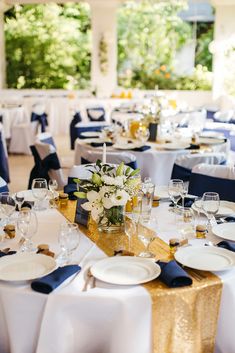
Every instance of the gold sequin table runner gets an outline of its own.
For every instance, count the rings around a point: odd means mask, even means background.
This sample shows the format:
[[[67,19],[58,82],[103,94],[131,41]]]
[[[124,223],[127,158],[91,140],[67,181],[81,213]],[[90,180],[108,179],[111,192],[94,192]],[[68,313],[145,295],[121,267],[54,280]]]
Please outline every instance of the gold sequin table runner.
[[[218,316],[222,289],[222,282],[218,277],[209,272],[203,272],[187,269],[193,280],[193,285],[180,288],[169,288],[157,279],[143,285],[150,295],[152,300],[152,327],[153,353],[213,353],[216,333]],[[127,248],[128,241],[125,234],[115,234],[99,233],[95,225],[90,223],[89,230],[82,226],[79,227],[81,231],[109,256],[113,256],[114,251]],[[151,251],[155,253],[157,259],[166,260],[171,259],[168,245],[158,237],[152,242]],[[75,217],[76,207],[76,201],[69,201],[68,207],[59,211],[70,221],[73,222]],[[143,246],[137,237],[132,237],[131,250],[136,254],[143,250]]]

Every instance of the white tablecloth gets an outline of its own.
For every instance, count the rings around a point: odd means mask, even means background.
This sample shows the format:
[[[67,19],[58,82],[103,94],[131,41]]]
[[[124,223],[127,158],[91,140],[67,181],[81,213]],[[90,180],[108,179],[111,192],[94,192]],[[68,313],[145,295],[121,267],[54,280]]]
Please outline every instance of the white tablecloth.
[[[23,106],[22,107],[2,108],[0,108],[0,115],[2,115],[3,124],[3,128],[6,140],[7,139],[11,137],[11,131],[12,127],[16,124],[27,123],[30,121],[29,116]]]
[[[70,279],[49,295],[45,295],[32,291],[27,283],[17,284],[0,283],[0,353],[69,353],[73,352],[80,353],[151,353],[151,300],[146,290],[140,286],[121,286],[109,285],[97,280],[97,287],[86,292],[81,291],[84,284],[84,272],[93,262],[106,256],[91,241],[81,234],[80,245],[75,257],[77,263],[82,266],[82,270],[74,280]],[[218,275],[223,279],[223,289],[215,353],[234,353],[235,293],[235,269]],[[59,249],[57,240],[60,224],[65,218],[55,210],[38,211],[39,228],[34,240],[35,245],[41,243],[49,243],[52,250],[58,253]],[[154,214],[159,218],[159,234],[166,242],[173,235],[178,236],[174,220],[174,214],[168,212],[168,204],[164,203],[154,210]],[[2,248],[9,245],[13,248],[17,245],[18,238],[2,244]],[[211,240],[218,241],[215,236],[210,236]]]
[[[138,152],[131,150],[124,150],[136,156],[138,169],[139,167],[141,171],[141,176],[143,180],[146,177],[151,177],[152,181],[157,185],[167,185],[170,179],[174,163],[177,157],[183,154],[190,153],[190,150],[172,150],[174,151],[157,150],[156,144],[152,143],[146,143],[153,148],[143,152]],[[81,165],[81,157],[83,153],[89,150],[92,151],[102,151],[102,148],[96,148],[92,147],[87,143],[85,139],[77,139],[75,143],[75,165]],[[224,143],[222,144],[213,146],[212,149],[216,152],[224,152],[226,155],[228,152],[228,143]],[[114,151],[114,147],[107,147],[107,151]],[[121,152],[125,152],[122,149]]]

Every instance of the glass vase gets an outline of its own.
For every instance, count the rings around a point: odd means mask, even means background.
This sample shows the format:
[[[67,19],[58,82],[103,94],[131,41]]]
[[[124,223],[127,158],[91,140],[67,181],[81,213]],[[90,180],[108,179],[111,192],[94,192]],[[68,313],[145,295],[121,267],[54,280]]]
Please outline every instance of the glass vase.
[[[109,209],[104,209],[104,211],[103,215],[98,224],[98,229],[100,232],[111,233],[118,233],[123,231],[124,229],[124,206],[115,206]]]

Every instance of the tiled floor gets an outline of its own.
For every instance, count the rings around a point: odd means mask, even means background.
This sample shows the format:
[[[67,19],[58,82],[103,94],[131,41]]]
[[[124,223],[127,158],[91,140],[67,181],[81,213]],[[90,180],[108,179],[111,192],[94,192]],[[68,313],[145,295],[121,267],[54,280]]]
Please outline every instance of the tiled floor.
[[[32,156],[20,155],[9,155],[9,160],[10,176],[11,182],[9,185],[10,192],[14,192],[27,189],[30,172],[34,164]],[[74,159],[74,151],[71,151],[69,145],[69,135],[62,135],[54,137],[58,155],[60,159],[62,165],[66,163],[66,166],[72,166]],[[68,168],[63,169],[64,175],[67,176],[68,174]]]

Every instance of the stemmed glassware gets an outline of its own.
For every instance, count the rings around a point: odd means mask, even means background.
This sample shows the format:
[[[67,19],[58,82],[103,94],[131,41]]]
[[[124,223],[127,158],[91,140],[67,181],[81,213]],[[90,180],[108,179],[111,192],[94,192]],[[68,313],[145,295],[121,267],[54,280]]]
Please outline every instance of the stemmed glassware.
[[[42,178],[35,178],[37,179],[33,179],[32,186],[32,191],[33,195],[36,200],[34,207],[35,210],[40,211],[38,210],[43,210],[44,208],[42,204],[42,202],[46,197],[48,193],[47,184],[47,183],[46,179]]]
[[[208,219],[208,226],[212,226],[213,224],[214,218],[216,213],[218,212],[220,204],[220,198],[218,193],[214,192],[206,192],[203,194],[202,201],[202,208],[205,212]]]
[[[16,192],[14,197],[16,205],[17,205],[18,209],[19,212],[24,202],[25,198],[24,194],[21,190],[21,192]]]
[[[174,206],[173,211],[175,212],[177,208],[177,204],[180,199],[181,199],[184,192],[184,185],[183,180],[177,179],[171,179],[168,185],[168,193],[170,198],[174,204]]]
[[[15,201],[9,192],[4,192],[0,193],[0,210],[1,212],[4,216],[4,221],[3,219],[4,224],[7,224],[9,221],[10,216],[14,213],[15,209],[16,206]]]
[[[128,214],[128,216],[125,216],[124,227],[125,233],[128,237],[128,249],[130,252],[131,244],[131,238],[136,232],[136,223],[134,219],[130,216],[130,218]]]
[[[149,138],[150,134],[149,130],[148,128],[144,126],[140,126],[137,130],[135,134],[135,137],[140,141],[143,143],[146,143]]]
[[[147,221],[141,220],[140,219],[137,225],[137,235],[139,239],[144,245],[146,247],[146,251],[141,252],[138,256],[149,258],[155,258],[155,254],[153,253],[149,250],[150,246],[154,240],[155,240],[157,235],[158,223],[156,217],[151,217],[151,219]]]
[[[187,182],[183,182],[182,195],[181,193],[182,203],[182,207],[186,206],[184,205],[185,201],[184,203],[185,198],[188,193],[188,184]]]
[[[58,189],[58,184],[56,180],[54,179],[50,179],[48,184],[49,188],[50,192],[51,190],[52,200],[50,200],[50,203],[52,208],[56,208],[57,207],[55,201],[56,193],[57,187]]]
[[[65,265],[69,263],[71,259],[71,257],[73,253],[77,248],[78,247],[80,238],[78,230],[78,225],[74,223],[62,223],[60,229],[58,240],[62,251],[58,258],[58,261],[60,265]]]
[[[21,250],[23,252],[29,252],[34,250],[32,246],[32,242],[31,241],[32,237],[36,234],[38,227],[38,222],[37,217],[35,212],[31,210],[26,208],[19,211],[18,217],[17,220],[17,227],[22,237],[25,239],[22,245]]]

